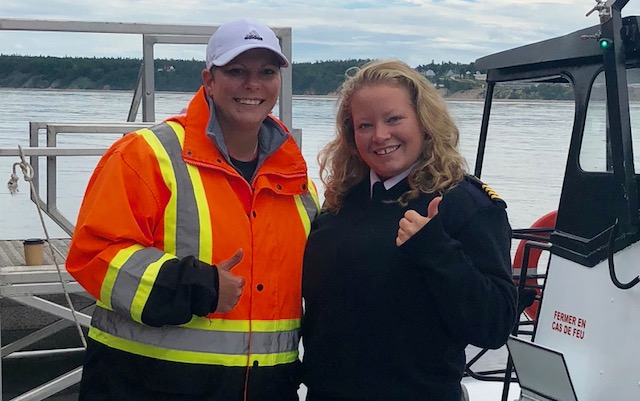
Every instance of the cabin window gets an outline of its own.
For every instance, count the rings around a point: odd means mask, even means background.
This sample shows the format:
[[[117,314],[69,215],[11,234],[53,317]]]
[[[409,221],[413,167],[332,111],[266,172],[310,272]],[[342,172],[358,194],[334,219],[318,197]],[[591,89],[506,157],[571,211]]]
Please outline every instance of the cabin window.
[[[568,80],[559,81],[559,76],[542,77],[543,83],[531,81],[511,81],[497,84],[494,93],[482,174],[499,194],[509,202],[510,220],[514,227],[528,227],[541,216],[558,207],[563,180],[575,112],[574,89]],[[475,121],[468,111],[461,115],[461,133],[471,120],[479,125],[481,118],[480,113]],[[542,198],[531,192],[530,188],[544,188],[550,196]],[[461,145],[470,138],[475,141],[476,136],[461,134]],[[477,143],[472,142],[468,152],[472,155]],[[473,109],[471,105],[459,103],[466,110]]]
[[[588,105],[586,116],[584,133],[582,145],[580,153],[580,166],[584,171],[603,172],[610,171],[612,167],[607,165],[609,159],[607,155],[608,150],[606,137],[607,127],[606,102],[606,89],[605,85],[604,72],[601,72],[596,78],[593,84]]]
[[[608,125],[606,109],[606,98],[605,75],[602,71],[594,81],[591,92],[586,116],[584,133],[580,156],[580,166],[583,170],[593,172],[603,172],[612,171],[610,149],[607,139],[607,131]],[[640,162],[640,129],[634,129],[635,125],[640,124],[640,69],[628,69],[627,74],[629,93],[629,106],[632,141],[634,149],[634,165],[638,166]]]

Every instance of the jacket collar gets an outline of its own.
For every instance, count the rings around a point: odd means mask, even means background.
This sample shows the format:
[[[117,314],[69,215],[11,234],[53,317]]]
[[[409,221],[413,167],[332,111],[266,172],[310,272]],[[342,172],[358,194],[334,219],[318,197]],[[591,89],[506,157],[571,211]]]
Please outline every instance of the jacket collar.
[[[185,137],[183,149],[183,157],[185,161],[200,165],[220,166],[230,171],[235,170],[231,164],[226,146],[216,117],[212,99],[206,95],[202,86],[189,103],[186,114],[172,118],[182,124],[185,129]],[[259,155],[258,170],[262,170],[261,166],[264,165],[264,171],[285,175],[306,175],[306,164],[295,141],[283,125],[272,116],[268,116],[263,123],[259,132]]]

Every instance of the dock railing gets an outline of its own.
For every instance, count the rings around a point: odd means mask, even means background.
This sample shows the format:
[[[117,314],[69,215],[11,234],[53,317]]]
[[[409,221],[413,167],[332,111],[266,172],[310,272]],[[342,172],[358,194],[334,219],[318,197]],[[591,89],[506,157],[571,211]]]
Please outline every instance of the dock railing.
[[[33,176],[32,180],[37,193],[31,195],[31,199],[59,226],[71,237],[75,225],[58,209],[58,157],[87,156],[102,156],[108,147],[87,148],[69,147],[58,147],[58,134],[79,134],[83,135],[96,134],[123,134],[150,126],[154,123],[101,123],[29,122],[29,147],[22,147],[23,156],[29,156],[29,163],[33,168]],[[46,158],[45,174],[46,192],[43,197],[41,193],[40,158]],[[0,157],[7,156],[19,157],[21,151],[17,148],[0,148]],[[39,146],[39,138],[43,130],[46,134],[46,147]]]

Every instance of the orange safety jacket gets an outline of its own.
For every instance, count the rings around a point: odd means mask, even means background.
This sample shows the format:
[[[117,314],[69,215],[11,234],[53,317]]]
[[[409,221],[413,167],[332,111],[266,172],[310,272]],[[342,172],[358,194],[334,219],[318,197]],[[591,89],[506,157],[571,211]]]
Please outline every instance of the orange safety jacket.
[[[149,129],[142,129],[126,135],[112,146],[102,158],[90,180],[79,214],[66,263],[67,270],[97,301],[89,333],[90,338],[111,348],[142,356],[173,362],[234,367],[271,366],[297,361],[302,310],[301,301],[301,270],[304,248],[311,222],[320,209],[315,187],[307,176],[305,163],[297,145],[282,123],[270,115],[271,131],[261,128],[259,164],[249,185],[206,133],[213,114],[202,87],[190,103],[186,114],[172,118]],[[155,327],[144,325],[141,317],[163,262],[191,255],[203,262],[214,265],[232,256],[238,248],[244,249],[244,258],[232,270],[233,274],[244,277],[245,285],[240,301],[230,313],[213,313],[203,317],[195,316],[186,324]]]

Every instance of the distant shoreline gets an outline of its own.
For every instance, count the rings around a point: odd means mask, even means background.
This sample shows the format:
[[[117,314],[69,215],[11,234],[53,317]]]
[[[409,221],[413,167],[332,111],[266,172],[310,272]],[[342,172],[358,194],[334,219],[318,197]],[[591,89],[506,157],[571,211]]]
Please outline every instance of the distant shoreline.
[[[485,90],[483,89],[477,89],[452,93],[450,94],[445,90],[439,89],[438,91],[443,98],[449,101],[449,100],[456,101],[454,100],[467,101],[478,101],[483,102]],[[293,98],[303,99],[304,98],[312,98],[319,99],[317,98],[335,99],[337,100],[338,96],[337,94],[329,94],[325,95],[293,95]]]
[[[0,87],[0,91],[5,90],[33,91],[56,92],[118,92],[133,93],[133,90],[109,89],[80,89],[58,88],[22,88]],[[484,90],[479,90],[479,92],[482,96],[478,97],[476,91],[457,92],[450,95],[439,91],[443,97],[448,99],[473,100],[484,100]],[[335,94],[318,95],[302,94],[297,95],[295,94],[291,96],[298,99],[311,98],[317,99],[320,98],[333,99],[337,99],[339,95]],[[195,92],[169,91],[157,91],[154,93],[191,94]]]
[[[485,94],[485,89],[480,88],[465,91],[455,92],[449,94],[445,88],[437,90],[446,101],[465,101],[484,102]],[[133,93],[133,90],[109,89],[80,89],[58,88],[22,88],[0,87],[0,91],[6,90],[17,91],[33,91],[56,92],[116,92]],[[314,95],[294,95],[291,96],[295,99],[319,99],[338,100],[338,94]],[[532,99],[500,99],[494,98],[493,102],[551,102],[549,101],[558,102],[568,101],[573,102],[573,100],[554,100]],[[156,91],[156,94],[160,93],[175,94],[183,94],[188,95],[195,92],[172,91]]]

